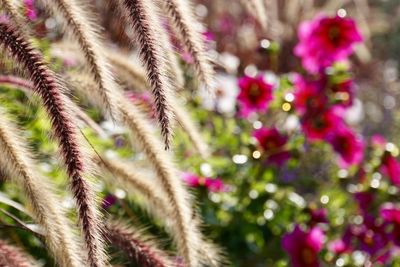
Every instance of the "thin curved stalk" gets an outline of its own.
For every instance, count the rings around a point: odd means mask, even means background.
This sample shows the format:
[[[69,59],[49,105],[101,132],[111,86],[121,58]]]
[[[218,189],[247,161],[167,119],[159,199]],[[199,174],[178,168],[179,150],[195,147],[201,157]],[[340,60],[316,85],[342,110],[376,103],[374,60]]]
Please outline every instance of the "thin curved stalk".
[[[97,134],[102,137],[108,136],[103,129],[94,121],[78,106],[68,98],[64,100],[67,101],[69,107],[80,121],[90,128]],[[28,80],[16,76],[10,75],[0,75],[0,84],[7,84],[17,88],[21,90],[28,95],[34,92],[34,86],[32,82]]]
[[[51,187],[51,183],[34,170],[35,163],[33,162],[31,154],[24,144],[27,142],[19,138],[22,134],[6,117],[4,113],[0,110],[0,148],[2,152],[0,158],[0,163],[2,167],[16,183],[20,185],[24,190],[29,199],[34,211],[34,216],[45,231],[46,242],[50,250],[57,261],[62,266],[74,266],[78,267],[82,265],[83,261],[80,254],[80,245],[75,237],[61,206],[57,205],[59,202],[52,192],[56,191]]]
[[[53,73],[46,65],[43,60],[41,55],[33,49],[30,43],[7,22],[0,22],[0,43],[7,49],[9,53],[17,63],[21,64],[26,71],[34,85],[35,91],[42,99],[45,108],[50,118],[53,132],[60,145],[60,150],[66,166],[68,174],[71,180],[71,188],[78,206],[78,212],[91,266],[104,266],[106,260],[103,251],[103,243],[101,239],[99,215],[97,213],[96,203],[92,189],[88,181],[83,177],[88,173],[84,165],[89,162],[83,155],[78,139],[77,130],[73,120],[67,112],[67,103],[62,93],[63,88]]]
[[[96,160],[101,168],[110,173],[113,178],[113,182],[117,182],[122,186],[126,187],[128,191],[131,191],[143,197],[145,207],[149,214],[158,219],[164,220],[164,224],[168,232],[177,239],[179,238],[179,234],[173,226],[174,224],[174,212],[168,204],[169,202],[165,192],[159,190],[152,174],[147,173],[147,175],[138,172],[138,170],[132,171],[132,166],[121,162],[118,160],[111,160],[104,158]],[[227,262],[225,255],[219,247],[211,242],[199,236],[201,243],[198,247],[199,251],[199,257],[206,266],[214,267],[225,266],[224,263]],[[201,223],[199,219],[195,218],[191,223],[197,228],[200,228]]]
[[[268,20],[267,13],[263,0],[241,0],[241,1],[246,9],[248,14],[252,16],[258,23],[262,28],[264,30],[266,30],[268,26]],[[293,0],[292,0],[290,1],[295,1]]]
[[[140,171],[135,168],[133,172],[133,168],[129,168],[126,164],[122,163],[118,160],[113,160],[102,157],[101,159],[97,159],[95,160],[100,168],[108,172],[112,175],[113,179],[113,183],[117,182],[119,184],[129,189],[128,191],[132,191],[141,196],[145,199],[146,210],[157,218],[162,219],[168,218],[166,211],[169,209],[166,205],[164,194],[155,183],[150,182],[149,179],[152,178]]]
[[[102,102],[101,104],[105,106],[108,114],[114,119],[118,119],[116,104],[113,98],[112,92],[118,90],[118,86],[113,77],[109,68],[109,64],[104,54],[102,44],[99,36],[97,32],[98,26],[91,21],[95,21],[90,14],[88,5],[83,2],[85,1],[67,0],[43,0],[46,7],[51,8],[54,13],[64,18],[65,29],[76,39],[82,51],[85,58],[91,74],[98,87],[98,92],[101,96]]]
[[[21,250],[21,249],[9,244],[5,241],[4,240],[0,240],[0,266],[9,267],[39,267],[40,265],[36,262],[34,261],[32,257]]]
[[[173,266],[172,262],[166,254],[159,249],[155,242],[154,238],[146,237],[143,230],[135,228],[119,222],[110,222],[106,224],[105,235],[113,246],[117,247],[126,253],[130,260],[142,267],[171,267]]]
[[[205,143],[197,126],[193,122],[189,115],[189,113],[173,94],[170,95],[171,108],[176,120],[181,127],[188,136],[190,140],[199,154],[204,158],[208,156],[210,152],[209,146]],[[115,52],[113,53],[107,53],[110,61],[116,69],[118,74],[119,74],[119,78],[123,79],[125,83],[132,84],[136,88],[141,89],[146,88],[149,86],[144,76],[144,72],[141,68],[136,66],[127,60],[126,57],[121,54]],[[126,72],[126,75],[122,74]]]
[[[151,0],[122,0],[122,6],[121,10],[126,13],[132,25],[139,48],[140,55],[146,69],[148,81],[151,87],[154,98],[158,119],[160,126],[166,149],[169,149],[172,132],[171,125],[173,116],[170,105],[171,83],[167,76],[168,62],[164,55],[166,52],[162,43],[163,38],[159,30],[161,26],[155,14],[156,10]]]
[[[25,19],[18,10],[20,7],[17,5],[15,0],[0,0],[0,3],[7,15],[8,15],[15,25],[17,25],[20,30],[21,31],[28,36],[29,36],[28,29],[24,26]]]
[[[157,180],[167,197],[168,204],[171,208],[174,222],[173,226],[177,235],[175,239],[180,252],[187,262],[190,267],[198,266],[198,257],[197,252],[199,244],[199,232],[197,228],[191,224],[191,216],[190,197],[176,170],[168,152],[162,149],[162,145],[154,135],[151,127],[143,115],[135,105],[124,98],[120,92],[115,92],[115,97],[118,101],[118,106],[122,119],[123,124],[127,127],[134,136],[143,150],[157,174]],[[86,96],[89,101],[96,101],[91,91],[95,89],[89,79],[84,85],[84,80],[80,80],[76,89]]]
[[[213,88],[213,79],[214,71],[210,59],[207,55],[204,47],[205,47],[202,35],[197,29],[196,31],[198,22],[195,20],[195,16],[192,11],[188,1],[182,0],[160,0],[161,5],[168,15],[168,17],[172,22],[177,35],[181,40],[184,46],[193,58],[194,68],[200,81],[208,88]]]

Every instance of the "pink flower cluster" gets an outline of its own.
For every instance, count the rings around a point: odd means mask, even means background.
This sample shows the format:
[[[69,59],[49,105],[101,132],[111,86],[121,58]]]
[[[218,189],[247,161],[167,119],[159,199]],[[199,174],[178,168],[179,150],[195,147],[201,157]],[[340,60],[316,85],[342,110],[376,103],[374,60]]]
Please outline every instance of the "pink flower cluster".
[[[352,19],[338,16],[334,17],[320,16],[313,20],[304,22],[299,26],[298,34],[299,42],[294,51],[296,55],[302,59],[302,64],[305,69],[312,73],[317,73],[336,62],[347,59],[353,52],[354,44],[361,42],[363,39],[355,23]]]
[[[307,230],[303,230],[299,225],[296,225],[293,231],[285,235],[282,240],[282,244],[283,248],[287,251],[290,256],[293,267],[319,267],[318,253],[322,250],[324,242],[325,235],[321,229],[317,226],[311,228]]]
[[[292,266],[297,267],[320,267],[319,253],[325,247],[332,253],[337,256],[345,254],[349,254],[355,251],[361,251],[369,255],[368,260],[372,265],[365,266],[373,266],[381,264],[388,264],[393,253],[398,250],[400,243],[400,207],[390,203],[386,203],[380,206],[378,216],[372,215],[371,208],[377,203],[374,203],[374,195],[369,192],[359,192],[354,195],[355,199],[360,211],[360,222],[348,225],[344,231],[343,235],[328,242],[326,242],[327,237],[325,233],[330,227],[329,222],[326,217],[326,210],[322,209],[310,211],[310,219],[306,226],[301,226],[296,224],[293,231],[284,235],[282,239],[282,245],[285,251],[289,254]]]
[[[262,114],[266,113],[269,105],[273,98],[273,85],[265,81],[265,79],[261,74],[260,76],[254,77],[245,76],[239,79],[238,84],[239,84],[240,92],[237,98],[238,100],[240,111],[240,115],[245,118],[246,118],[253,113],[258,112]]]
[[[227,186],[221,179],[217,178],[213,178],[203,177],[190,173],[183,173],[182,176],[183,181],[189,186],[192,187],[204,187],[208,190],[212,192],[224,192],[228,190]]]
[[[360,137],[349,128],[344,121],[342,114],[352,101],[353,91],[350,81],[333,84],[326,75],[316,80],[299,75],[296,75],[294,82],[295,90],[294,95],[295,97],[294,104],[297,114],[300,116],[302,129],[308,140],[313,141],[323,140],[330,144],[334,150],[339,156],[339,165],[344,168],[361,163],[364,152],[364,144]],[[336,101],[335,94],[337,91],[346,96],[344,102]]]
[[[362,251],[368,254],[373,267],[380,264],[387,264],[389,261],[393,252],[397,250],[400,243],[400,208],[391,203],[384,204],[380,207],[378,216],[371,214],[371,208],[375,205],[373,193],[367,192],[361,192],[354,195],[357,203],[358,203],[360,209],[361,223],[351,224],[347,227],[342,237],[334,240],[328,243],[328,249],[336,255],[340,255],[353,252],[354,251]]]
[[[309,73],[304,75],[296,74],[294,81],[294,107],[301,120],[302,129],[308,140],[313,141],[321,140],[329,143],[338,155],[339,165],[344,168],[360,164],[363,159],[364,151],[364,144],[362,139],[352,130],[346,124],[343,119],[343,112],[352,105],[355,92],[354,82],[349,78],[339,80],[327,75],[325,69],[340,60],[344,60],[352,54],[355,43],[363,40],[353,20],[348,18],[319,16],[315,19],[302,24],[298,33],[300,41],[295,50],[295,54],[302,58],[303,66]],[[263,75],[255,77],[245,76],[239,79],[240,92],[237,98],[239,106],[239,114],[245,118],[254,113],[265,114],[273,98],[274,86],[266,81]],[[262,128],[252,133],[266,154],[268,161],[277,165],[281,165],[291,156],[286,148],[288,138],[280,133],[275,129]]]
[[[267,161],[276,165],[280,166],[286,162],[290,157],[290,152],[286,146],[288,139],[288,137],[282,134],[275,128],[267,128],[263,127],[254,131],[253,134],[260,146],[267,156]]]
[[[304,23],[300,26],[298,34],[300,41],[295,50],[295,54],[302,58],[303,67],[310,72],[308,76],[297,74],[294,79],[295,95],[294,106],[301,119],[302,129],[308,140],[313,141],[322,140],[330,144],[339,157],[339,165],[343,168],[347,168],[353,165],[357,165],[362,162],[364,153],[364,141],[347,126],[343,119],[343,112],[352,105],[354,96],[354,83],[350,78],[338,81],[326,74],[325,69],[337,61],[345,59],[352,54],[354,44],[363,40],[353,20],[337,16],[332,18],[321,16],[313,20]]]

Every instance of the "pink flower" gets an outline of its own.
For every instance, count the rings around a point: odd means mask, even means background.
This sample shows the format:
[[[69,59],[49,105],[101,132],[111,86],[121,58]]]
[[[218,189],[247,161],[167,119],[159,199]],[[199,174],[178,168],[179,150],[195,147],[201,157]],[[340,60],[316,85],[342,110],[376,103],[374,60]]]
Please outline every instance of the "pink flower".
[[[383,205],[380,210],[380,214],[384,221],[393,225],[393,226],[389,234],[394,243],[398,246],[400,245],[400,209],[395,206],[394,204],[390,203]]]
[[[372,145],[377,147],[380,148],[384,148],[386,144],[386,140],[382,135],[376,134],[371,137],[371,141]]]
[[[327,135],[335,130],[335,128],[343,124],[342,119],[331,109],[315,114],[311,114],[306,116],[302,119],[302,129],[308,139],[312,141],[316,140],[320,140],[324,139]]]
[[[322,81],[311,81],[307,80],[301,76],[297,75],[294,82],[295,89],[294,96],[295,96],[294,103],[297,112],[301,115],[313,113],[317,113],[326,108],[326,106],[328,103],[328,99],[323,90],[324,89],[324,85]]]
[[[363,159],[364,153],[364,144],[362,140],[353,132],[348,128],[343,126],[341,127],[336,127],[335,131],[328,135],[327,140],[332,146],[335,152],[339,154],[339,163],[340,167],[345,168],[350,167],[348,166],[360,164]]]
[[[395,223],[400,224],[400,209],[395,206],[395,205],[391,203],[387,203],[381,207],[380,212],[381,217],[387,222],[391,222]]]
[[[188,186],[193,187],[198,187],[203,184],[204,184],[204,180],[201,180],[201,177],[198,176],[194,174],[190,173],[183,173],[182,176],[183,180]]]
[[[209,191],[214,192],[223,192],[227,191],[227,187],[220,178],[209,178],[198,176],[194,174],[190,173],[183,173],[182,176],[183,179],[186,184],[191,187],[204,187],[208,189]]]
[[[208,188],[209,191],[214,192],[223,192],[227,191],[227,187],[226,186],[221,179],[217,178],[206,178],[205,183],[205,187]]]
[[[118,200],[116,196],[112,194],[110,194],[106,195],[103,199],[102,204],[102,208],[104,209],[108,209],[112,206],[116,204]]]
[[[207,42],[211,42],[215,40],[215,36],[214,36],[213,32],[209,31],[205,31],[201,34],[203,35],[205,41]]]
[[[311,209],[310,212],[310,220],[309,224],[312,226],[313,226],[320,223],[328,223],[327,212],[327,210],[323,208],[319,209]]]
[[[336,239],[338,240],[334,240],[328,244],[328,249],[332,252],[336,254],[341,254],[346,252],[350,250],[349,246],[342,240],[344,239]]]
[[[394,185],[400,186],[400,162],[394,157],[389,153],[385,153],[385,155],[383,156],[381,168],[382,172],[386,174]]]
[[[375,196],[371,192],[367,192],[365,191],[363,192],[358,192],[354,193],[354,197],[357,202],[361,212],[364,214],[367,214],[370,208],[374,201]]]
[[[296,226],[292,233],[285,234],[282,241],[282,245],[284,249],[290,256],[293,267],[318,267],[320,266],[318,258],[318,254],[322,249],[325,236],[321,229],[319,227],[315,227],[311,228],[308,232],[304,231],[297,225]]]
[[[245,77],[240,78],[238,83],[240,88],[240,92],[237,98],[239,103],[241,117],[242,115],[245,119],[252,113],[256,112],[265,113],[267,110],[269,104],[273,98],[272,93],[273,89],[273,85],[268,83],[264,80],[263,76],[254,77],[243,76]]]
[[[387,249],[390,242],[389,237],[387,233],[387,224],[379,222],[376,217],[371,215],[363,214],[363,219],[361,224],[357,224],[349,225],[342,238],[343,242],[344,242],[346,247],[353,250],[360,250],[368,253],[370,257],[374,259],[374,262],[385,263],[389,258],[391,251]]]
[[[303,22],[298,29],[299,44],[295,48],[294,53],[302,59],[302,64],[305,69],[312,73],[318,73],[320,70],[332,65],[336,61],[344,60],[353,53],[354,44],[361,42],[363,39],[353,19],[338,16],[334,17],[318,16],[314,20]]]
[[[386,139],[383,136],[379,135],[375,135],[371,137],[371,143],[374,148],[379,150],[383,152],[383,155],[381,161],[381,165],[380,169],[384,174],[388,176],[391,181],[394,185],[400,186],[400,163],[389,151],[385,151],[385,147],[387,143]]]
[[[268,161],[277,165],[280,166],[286,162],[290,157],[290,153],[285,147],[289,137],[283,135],[275,128],[267,128],[263,127],[254,131],[253,135],[257,140],[259,144],[264,151],[268,156]]]
[[[33,21],[37,19],[37,15],[36,11],[34,7],[34,1],[32,0],[24,0],[25,12],[26,17],[30,20]]]

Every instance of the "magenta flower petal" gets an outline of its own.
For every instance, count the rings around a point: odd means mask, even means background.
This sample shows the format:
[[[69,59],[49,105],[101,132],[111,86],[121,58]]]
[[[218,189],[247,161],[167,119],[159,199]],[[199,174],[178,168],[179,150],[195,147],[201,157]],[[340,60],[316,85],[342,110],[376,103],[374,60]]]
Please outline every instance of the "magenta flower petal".
[[[280,166],[286,162],[290,157],[290,153],[285,147],[288,140],[287,136],[283,135],[275,128],[267,128],[263,127],[263,128],[258,129],[253,132],[253,137],[255,137],[261,147],[268,156],[268,162],[275,164],[278,166]]]
[[[254,77],[243,76],[245,77],[240,78],[238,82],[240,90],[240,92],[237,98],[239,105],[240,111],[240,115],[246,119],[251,113],[259,112],[264,114],[267,110],[269,104],[273,98],[272,93],[273,89],[273,85],[268,83],[264,80],[263,76]]]
[[[363,39],[353,19],[336,16],[334,17],[318,16],[313,20],[302,23],[299,28],[298,33],[299,42],[294,50],[295,55],[301,58],[303,67],[308,71],[312,73],[317,73],[337,61],[344,60],[353,53],[354,44],[361,42]]]
[[[363,140],[359,137],[352,131],[348,128],[342,125],[341,127],[336,127],[334,132],[333,132],[327,136],[327,140],[332,146],[334,150],[339,156],[339,164],[341,168],[346,168],[352,165],[356,165],[361,163],[363,159],[364,155],[364,144]]]
[[[302,121],[302,129],[308,139],[312,141],[325,139],[330,133],[334,132],[336,128],[341,126],[343,123],[342,118],[339,117],[332,109],[328,109],[317,114],[310,114],[309,116],[305,116]]]
[[[297,75],[294,82],[295,90],[294,94],[295,98],[294,103],[296,110],[299,115],[303,115],[307,113],[318,113],[325,108],[328,103],[328,99],[323,90],[325,86],[324,81],[310,81],[306,79],[299,75]]]
[[[400,162],[394,157],[391,154],[387,153],[383,156],[381,169],[389,178],[394,185],[400,186]]]
[[[227,187],[226,186],[222,180],[218,178],[212,179],[214,178],[206,178],[205,183],[206,188],[210,191],[213,192],[222,192],[226,191]]]
[[[297,224],[295,228],[291,233],[284,234],[282,241],[282,245],[285,251],[289,254],[293,267],[318,267],[320,266],[318,258],[318,254],[321,250],[323,246],[325,235],[319,227],[315,227],[311,228],[308,232],[303,231]]]
[[[192,187],[196,187],[200,186],[200,177],[194,174],[190,173],[183,173],[182,176],[183,181],[189,186]]]
[[[386,144],[386,140],[382,135],[376,134],[371,137],[371,141],[372,145],[380,148],[384,148],[385,144]]]
[[[350,248],[348,246],[343,240],[344,239],[338,239],[333,241],[328,244],[328,249],[332,252],[336,254],[341,254],[346,252],[349,251]]]

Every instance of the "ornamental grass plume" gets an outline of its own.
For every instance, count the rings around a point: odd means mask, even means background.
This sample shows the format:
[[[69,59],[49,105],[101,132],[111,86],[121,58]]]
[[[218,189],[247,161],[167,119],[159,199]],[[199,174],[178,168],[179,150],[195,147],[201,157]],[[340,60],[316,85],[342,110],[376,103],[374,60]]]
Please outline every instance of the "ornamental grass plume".
[[[54,0],[56,1],[43,0],[46,8],[50,8],[53,13],[63,18],[64,26],[65,30],[70,33],[72,38],[76,39],[81,49],[92,76],[98,87],[98,92],[100,95],[102,100],[101,104],[106,107],[107,112],[112,118],[117,119],[118,117],[115,101],[112,94],[113,91],[118,90],[118,86],[113,77],[109,68],[109,64],[107,58],[104,53],[104,49],[98,33],[98,27],[94,22],[93,15],[90,14],[91,10],[90,6],[83,1],[69,0]]]
[[[32,159],[31,153],[25,146],[26,141],[19,137],[23,134],[6,118],[6,114],[0,110],[0,148],[2,152],[0,158],[0,164],[2,168],[14,182],[23,188],[33,208],[34,217],[43,228],[45,232],[46,243],[58,263],[62,266],[73,266],[80,267],[83,263],[80,245],[73,233],[63,208],[58,205],[59,201],[53,194],[54,190],[50,182],[38,173],[34,168],[35,164]]]
[[[220,263],[225,261],[224,256],[220,249],[215,245],[204,239],[199,229],[201,224],[200,219],[193,220],[189,218],[193,212],[190,206],[191,198],[183,184],[168,152],[162,149],[162,144],[154,136],[151,125],[147,121],[141,111],[135,104],[128,101],[116,92],[116,97],[119,101],[120,114],[122,115],[123,122],[133,135],[143,150],[149,160],[150,165],[154,168],[156,176],[152,185],[149,181],[143,181],[138,174],[134,174],[127,167],[112,161],[106,159],[100,160],[96,160],[100,166],[105,167],[111,172],[116,175],[126,183],[133,187],[137,186],[136,190],[141,190],[141,195],[147,199],[150,204],[150,208],[156,207],[152,212],[157,218],[161,214],[169,226],[171,232],[178,246],[178,250],[185,259],[194,266],[198,266],[199,262],[204,262],[213,266],[219,266]],[[94,84],[86,75],[72,75],[69,80],[74,84],[75,89],[84,95],[90,101],[97,101],[93,97]],[[210,250],[204,251],[207,246]],[[157,189],[159,186],[161,190]]]
[[[136,167],[134,171],[130,164],[124,163],[119,160],[114,160],[103,157],[101,158],[97,158],[95,161],[100,167],[111,174],[113,183],[118,183],[118,185],[126,187],[128,192],[132,192],[144,198],[143,202],[148,213],[152,215],[157,219],[164,219],[170,217],[169,209],[165,195],[155,183],[151,181],[153,178],[151,174],[147,171],[141,170]]]
[[[191,198],[187,190],[183,184],[168,152],[162,149],[162,145],[154,135],[152,128],[139,109],[135,105],[124,98],[119,92],[115,92],[115,96],[118,101],[123,123],[130,131],[138,142],[153,168],[156,174],[156,181],[160,183],[152,186],[159,186],[165,195],[164,201],[169,208],[164,210],[169,212],[167,216],[168,220],[172,220],[171,227],[174,234],[174,239],[178,246],[178,250],[185,259],[189,266],[197,266],[204,257],[213,258],[212,252],[201,255],[199,252],[201,249],[203,239],[200,232],[200,222],[191,219],[192,209],[190,206]],[[72,82],[75,76],[78,79],[73,82],[75,88],[81,93],[90,101],[97,101],[93,97],[94,83],[85,76],[79,76],[75,75],[70,78]],[[213,260],[218,263],[218,258]]]
[[[118,222],[108,222],[105,227],[105,235],[112,245],[124,251],[130,260],[134,262],[139,266],[144,267],[170,267],[174,266],[168,255],[158,248],[158,246],[154,240],[154,238],[150,238],[145,235],[143,230]]]
[[[121,9],[129,20],[135,33],[136,40],[139,46],[139,50],[142,61],[145,66],[148,81],[151,87],[157,112],[157,117],[161,128],[161,132],[164,139],[165,149],[169,149],[172,132],[172,126],[173,114],[171,110],[169,98],[172,91],[172,85],[167,73],[168,67],[168,61],[164,54],[169,52],[162,46],[163,35],[159,32],[161,26],[156,15],[156,9],[151,0],[124,0],[121,4]]]
[[[14,246],[3,240],[0,240],[0,266],[9,267],[38,267],[40,266],[35,260],[31,258],[31,256],[22,251],[20,248]]]
[[[194,147],[201,156],[205,158],[209,155],[210,149],[202,137],[197,125],[193,121],[189,116],[189,112],[185,109],[183,104],[179,102],[174,93],[170,95],[171,108],[177,122],[188,136]],[[142,69],[126,59],[126,57],[121,54],[115,53],[111,55],[110,51],[109,58],[110,56],[110,61],[117,70],[118,76],[121,80],[127,84],[131,84],[135,89],[143,89],[149,86],[145,78],[144,72]],[[170,67],[176,70],[176,67]],[[178,76],[180,74],[175,74]]]
[[[142,202],[147,212],[156,219],[160,219],[163,220],[167,231],[177,240],[181,235],[174,226],[174,212],[169,204],[168,196],[158,187],[154,174],[146,170],[142,170],[136,167],[134,172],[131,167],[132,164],[123,163],[118,160],[113,160],[102,157],[100,160],[99,157],[96,161],[99,166],[112,175],[113,182],[117,182],[120,186],[125,186],[129,192],[133,192],[142,197],[144,201]],[[201,261],[208,266],[212,266],[217,267],[227,263],[224,252],[216,245],[202,237],[200,237],[201,243],[198,248]],[[191,222],[195,227],[199,227],[201,225],[201,221],[197,218]]]
[[[168,19],[172,22],[173,25],[171,25],[177,36],[181,40],[182,44],[192,57],[195,70],[200,81],[208,88],[212,88],[214,83],[213,79],[214,73],[213,67],[210,59],[205,50],[204,40],[198,26],[199,22],[197,22],[191,8],[189,1],[181,0],[162,0],[161,5],[168,15]]]
[[[267,12],[266,8],[267,8],[263,1],[265,0],[243,0],[241,1],[244,6],[249,14],[250,15],[254,17],[254,18],[261,27],[265,30],[267,29],[268,25],[268,21]]]
[[[68,106],[72,111],[77,118],[81,122],[92,129],[98,135],[103,137],[107,135],[101,127],[92,119],[78,106],[72,101],[71,102],[69,98],[65,98],[65,101],[68,101]],[[20,77],[12,75],[0,75],[0,84],[6,84],[21,90],[25,93],[29,95],[33,93],[34,87],[33,83],[30,81]]]
[[[44,62],[41,55],[33,49],[31,45],[11,24],[3,20],[0,24],[0,43],[9,53],[15,62],[21,65],[26,71],[34,85],[34,92],[40,96],[50,119],[54,136],[58,141],[60,145],[60,150],[64,160],[68,174],[71,180],[71,189],[73,193],[78,207],[79,217],[87,248],[89,261],[91,266],[103,266],[105,262],[105,257],[103,253],[103,244],[101,240],[99,216],[97,213],[96,202],[90,185],[84,177],[86,173],[85,165],[88,161],[83,154],[78,139],[77,130],[72,119],[68,113],[67,105],[62,92],[63,87],[54,74],[47,66]]]
[[[196,250],[199,244],[197,238],[198,235],[193,233],[198,231],[195,227],[191,227],[190,221],[191,209],[189,205],[190,201],[189,195],[179,179],[176,171],[168,154],[161,149],[161,145],[153,135],[151,129],[140,112],[131,104],[121,99],[120,105],[123,115],[124,122],[134,135],[152,164],[157,174],[157,178],[166,194],[174,215],[173,218],[176,220],[174,226],[177,230],[180,236],[176,241],[180,252],[187,262],[188,266],[198,266],[197,259]]]
[[[82,147],[80,130],[76,124],[75,117],[94,129],[101,137],[106,136],[96,123],[71,100],[75,96],[63,86],[63,82],[53,73],[45,62],[41,53],[35,50],[28,31],[30,20],[22,17],[15,1],[0,0],[9,18],[0,20],[0,43],[17,67],[12,66],[13,70],[22,71],[28,76],[28,80],[11,75],[0,75],[0,84],[9,84],[22,90],[29,95],[31,92],[39,96],[50,121],[53,137],[57,141],[70,181],[71,190],[76,201],[78,216],[86,250],[75,235],[53,193],[52,185],[36,171],[30,150],[26,149],[28,141],[18,139],[21,133],[0,113],[0,148],[2,152],[0,162],[7,178],[17,182],[24,190],[33,208],[33,216],[43,228],[46,243],[57,264],[63,266],[84,266],[99,267],[108,265],[104,247],[104,234],[139,264],[143,266],[173,266],[166,254],[156,249],[144,239],[142,231],[132,232],[127,228],[117,224],[102,225],[92,184],[87,179],[92,175],[90,167],[107,170],[112,175],[117,175],[120,182],[145,198],[150,213],[164,224],[176,243],[177,253],[188,267],[206,266],[219,266],[219,249],[203,237],[200,230],[201,220],[192,208],[192,199],[180,177],[168,149],[171,142],[174,115],[198,151],[204,158],[208,156],[208,148],[203,141],[200,133],[172,91],[183,88],[185,83],[184,74],[177,54],[168,35],[159,28],[164,17],[160,16],[156,0],[120,0],[120,6],[127,18],[126,25],[134,30],[144,70],[116,55],[103,45],[98,33],[99,26],[93,22],[92,8],[79,0],[42,0],[43,8],[50,11],[61,20],[65,30],[78,45],[82,60],[88,69],[90,83],[83,82],[79,87],[89,101],[97,106],[105,116],[109,115],[117,123],[124,124],[135,137],[147,157],[155,175],[155,179],[149,181],[129,166],[107,159],[95,160],[98,166],[92,165],[92,157],[87,156]],[[184,45],[193,58],[194,65],[199,81],[211,88],[213,69],[204,48],[203,41],[190,7],[185,1],[171,0],[164,7]],[[123,80],[132,82],[141,90],[151,88],[153,96],[164,143],[160,141],[147,119],[136,106],[125,98],[113,76],[111,69]],[[26,1],[27,7],[31,12],[34,6],[32,1]],[[29,19],[42,14],[30,12]],[[25,266],[10,262],[4,266]],[[3,245],[0,241],[0,254]],[[110,230],[103,234],[103,229]]]
[[[1,0],[0,3],[6,13],[14,23],[14,24],[19,26],[17,27],[21,29],[25,29],[26,28],[22,26],[24,20],[18,10],[18,6],[16,5],[15,1],[11,0]]]

